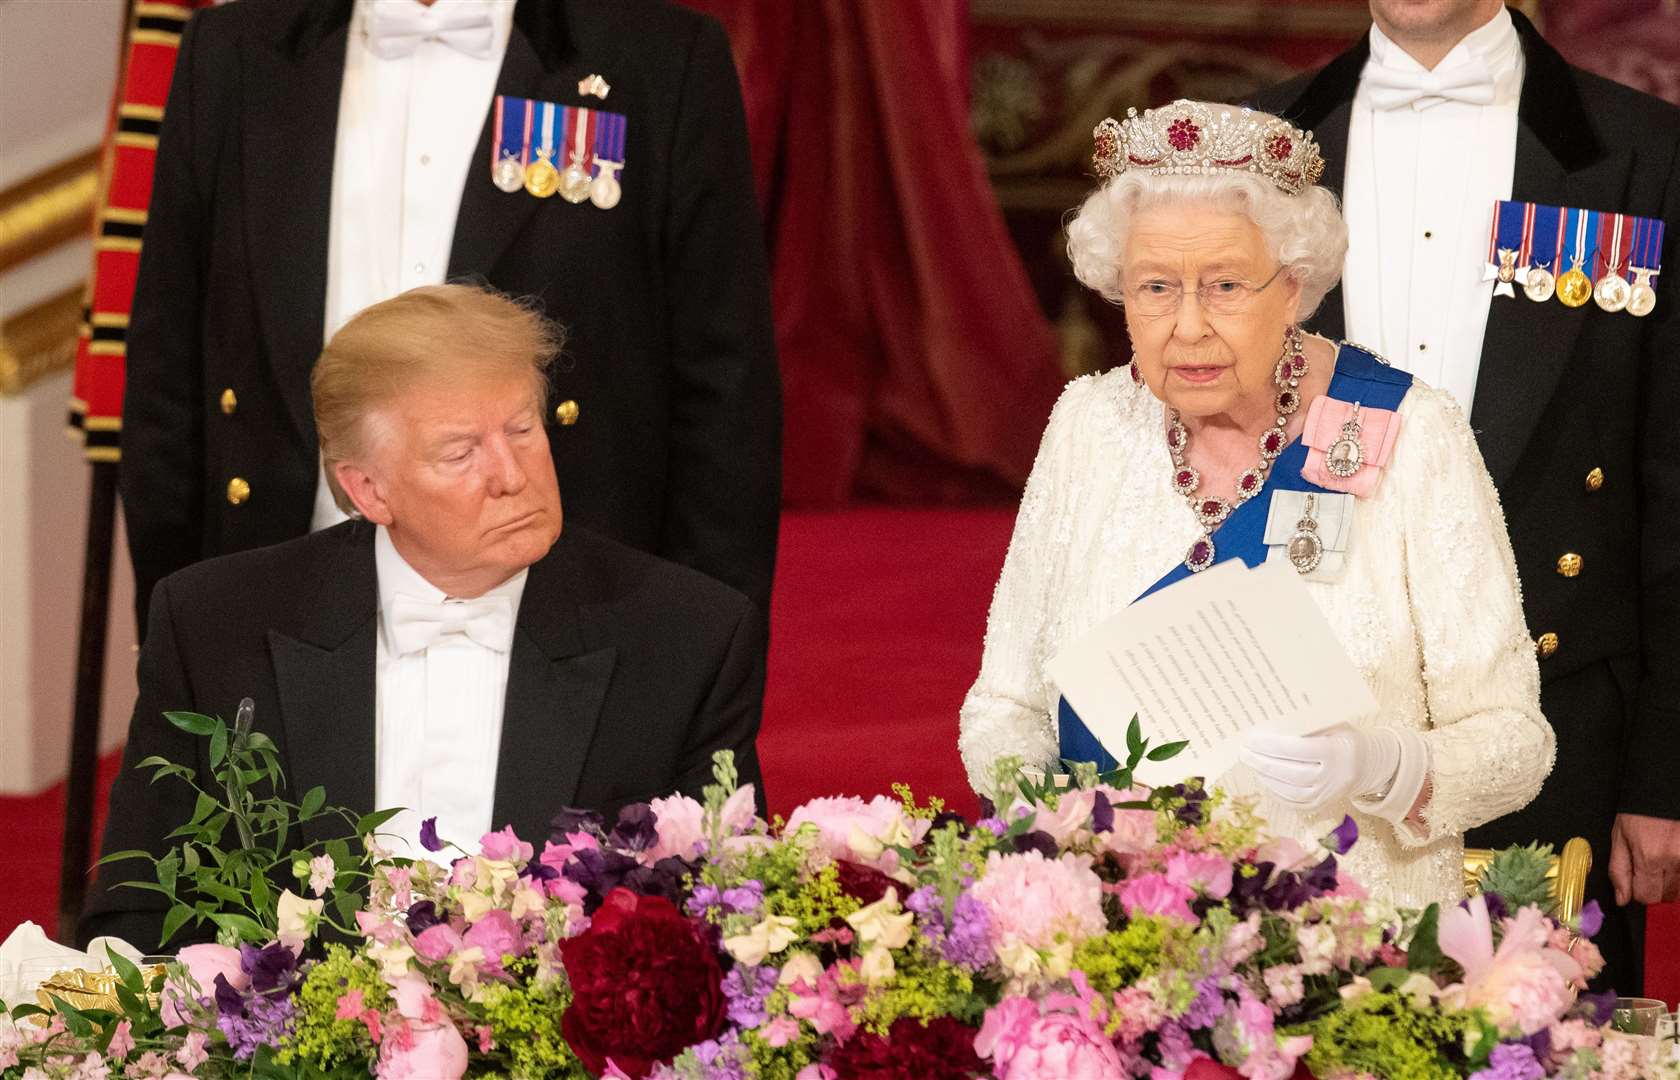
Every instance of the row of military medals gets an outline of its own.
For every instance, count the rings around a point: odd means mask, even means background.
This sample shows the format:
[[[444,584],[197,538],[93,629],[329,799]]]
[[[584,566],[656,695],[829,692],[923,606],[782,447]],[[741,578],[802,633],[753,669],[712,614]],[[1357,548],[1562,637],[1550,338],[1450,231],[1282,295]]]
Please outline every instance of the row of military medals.
[[[522,189],[534,197],[546,199],[556,195],[575,205],[588,201],[604,211],[617,206],[623,193],[617,174],[623,169],[626,118],[621,114],[498,95],[495,103],[497,142],[492,170],[493,183],[501,190],[512,194]],[[555,164],[561,152],[566,151],[568,163],[562,169]]]
[[[1555,297],[1568,307],[1582,307],[1590,300],[1604,310],[1642,317],[1650,314],[1657,303],[1653,281],[1660,273],[1664,224],[1661,220],[1630,215],[1507,201],[1496,204],[1485,278],[1496,280],[1495,296],[1515,297],[1514,286],[1519,283],[1528,299],[1543,303]]]

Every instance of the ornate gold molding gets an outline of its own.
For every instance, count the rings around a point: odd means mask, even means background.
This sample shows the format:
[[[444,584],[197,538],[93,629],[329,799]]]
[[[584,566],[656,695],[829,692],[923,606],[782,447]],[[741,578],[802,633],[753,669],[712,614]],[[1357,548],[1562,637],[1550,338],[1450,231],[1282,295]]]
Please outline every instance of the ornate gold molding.
[[[0,192],[0,273],[5,271],[70,239],[91,234],[94,210],[99,186],[100,150],[94,148]]]
[[[39,379],[70,367],[74,361],[78,328],[83,300],[83,287],[79,284],[0,323],[0,397],[18,396]]]

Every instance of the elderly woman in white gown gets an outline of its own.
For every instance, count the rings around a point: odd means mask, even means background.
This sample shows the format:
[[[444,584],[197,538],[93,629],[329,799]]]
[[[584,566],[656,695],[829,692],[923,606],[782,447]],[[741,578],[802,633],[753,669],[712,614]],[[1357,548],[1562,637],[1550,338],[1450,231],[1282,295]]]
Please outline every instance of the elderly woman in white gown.
[[[1305,839],[1321,836],[1351,812],[1363,836],[1346,862],[1367,887],[1399,904],[1421,904],[1460,897],[1464,830],[1521,807],[1536,795],[1554,760],[1554,735],[1539,711],[1539,678],[1501,508],[1465,418],[1448,393],[1420,384],[1363,349],[1301,334],[1299,326],[1338,280],[1347,232],[1332,195],[1315,184],[1323,166],[1311,136],[1272,116],[1227,106],[1182,101],[1097,127],[1095,163],[1104,180],[1068,226],[1070,259],[1081,282],[1123,307],[1134,353],[1129,366],[1071,382],[1054,410],[1025,493],[991,610],[980,673],[961,709],[960,751],[977,791],[989,788],[994,763],[1007,754],[1059,772],[1058,760],[1114,760],[1067,706],[1045,672],[1048,659],[1139,597],[1228,558],[1290,560],[1379,703],[1379,712],[1313,736],[1250,731],[1237,768],[1214,784],[1254,796],[1276,830]]]

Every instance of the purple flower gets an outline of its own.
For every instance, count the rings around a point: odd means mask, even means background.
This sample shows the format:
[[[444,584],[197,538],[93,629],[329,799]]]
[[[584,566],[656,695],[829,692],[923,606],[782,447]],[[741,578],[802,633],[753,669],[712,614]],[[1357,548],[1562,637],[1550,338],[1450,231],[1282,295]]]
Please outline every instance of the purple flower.
[[[431,927],[439,924],[443,920],[439,917],[435,903],[430,900],[420,900],[413,904],[407,911],[407,924],[411,934],[417,936]]]
[[[422,845],[427,851],[436,852],[443,850],[445,845],[438,836],[436,826],[436,816],[423,820],[419,834],[419,838]]]
[[[1574,1011],[1584,1015],[1595,1026],[1601,1027],[1609,1023],[1612,1018],[1617,997],[1615,990],[1598,993],[1586,992],[1580,994]]]
[[[617,822],[608,839],[609,843],[620,850],[636,852],[648,850],[657,844],[658,838],[656,814],[648,803],[633,803],[621,809]]]
[[[1017,836],[1014,840],[1014,847],[1017,854],[1037,850],[1047,859],[1055,860],[1059,855],[1059,850],[1055,840],[1049,833],[1037,829]]]
[[[1545,1070],[1536,1059],[1533,1050],[1527,1045],[1520,1043],[1507,1043],[1495,1047],[1490,1056],[1489,1067],[1472,1074],[1469,1080],[1541,1080],[1545,1075]]]
[[[1091,821],[1092,832],[1100,834],[1111,831],[1113,827],[1114,817],[1113,807],[1104,791],[1098,790],[1094,797]]]
[[[722,986],[727,1004],[727,1015],[730,1022],[743,1028],[755,1028],[765,1023],[768,1018],[765,1004],[770,994],[776,989],[779,973],[777,968],[769,965],[763,966],[737,965],[725,976]]]
[[[1326,846],[1332,848],[1337,855],[1345,855],[1354,845],[1358,838],[1358,828],[1351,816],[1344,815],[1342,822],[1329,835],[1326,839]]]
[[[1178,1020],[1186,1030],[1211,1029],[1226,1012],[1226,1003],[1222,990],[1215,979],[1203,979],[1197,985],[1198,993]]]
[[[1007,825],[1003,820],[994,816],[990,816],[980,819],[976,824],[976,829],[989,832],[995,837],[1001,838],[1007,830]]]
[[[1588,900],[1581,910],[1579,917],[1579,928],[1582,936],[1590,938],[1596,936],[1602,928],[1603,922],[1603,912],[1596,900]]]
[[[290,990],[298,980],[297,959],[291,950],[278,941],[260,948],[247,944],[240,945],[241,969],[250,977],[252,989],[259,994]]]
[[[227,1038],[237,1060],[248,1061],[259,1047],[275,1047],[292,1032],[294,1011],[292,998],[280,995],[266,996],[259,995],[252,999],[240,1015],[219,1014],[218,1026]],[[219,975],[218,983],[225,981]],[[220,990],[218,986],[218,1000],[220,1003]]]
[[[225,974],[218,973],[215,978],[214,993],[218,1014],[222,1017],[238,1017],[243,1015],[245,1006],[244,996],[229,983]]]
[[[702,1067],[701,1077],[705,1080],[748,1080],[747,1062],[750,1056],[740,1042],[738,1033],[731,1029],[715,1040],[709,1040],[696,1045],[692,1051],[696,1060]]]
[[[942,959],[975,972],[991,964],[995,956],[990,940],[990,920],[985,905],[965,892],[959,896],[954,904],[950,927],[940,948]]]
[[[551,819],[551,841],[557,844],[565,844],[569,836],[575,833],[583,833],[591,835],[599,835],[604,825],[603,819],[599,813],[593,811],[575,808],[565,808]]]

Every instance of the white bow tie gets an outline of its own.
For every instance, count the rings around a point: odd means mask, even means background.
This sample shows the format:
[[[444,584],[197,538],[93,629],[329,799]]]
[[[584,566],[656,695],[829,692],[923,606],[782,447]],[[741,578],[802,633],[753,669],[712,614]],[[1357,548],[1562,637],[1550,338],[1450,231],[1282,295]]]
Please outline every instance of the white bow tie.
[[[423,40],[437,40],[466,55],[485,60],[492,55],[495,39],[495,27],[488,10],[478,5],[469,6],[439,4],[428,7],[414,0],[376,0],[367,5],[366,31],[368,48],[381,59],[398,59],[411,56]]]
[[[1446,67],[1439,67],[1432,71],[1400,70],[1378,63],[1367,64],[1361,80],[1373,109],[1386,111],[1409,107],[1419,112],[1450,100],[1477,105],[1491,105],[1495,96],[1495,77],[1488,65],[1479,57],[1474,56]]]
[[[444,635],[462,633],[478,644],[499,653],[509,652],[514,628],[514,612],[512,600],[509,596],[485,596],[470,600],[430,601],[399,594],[393,598],[388,623],[392,650],[398,656],[424,650]]]

